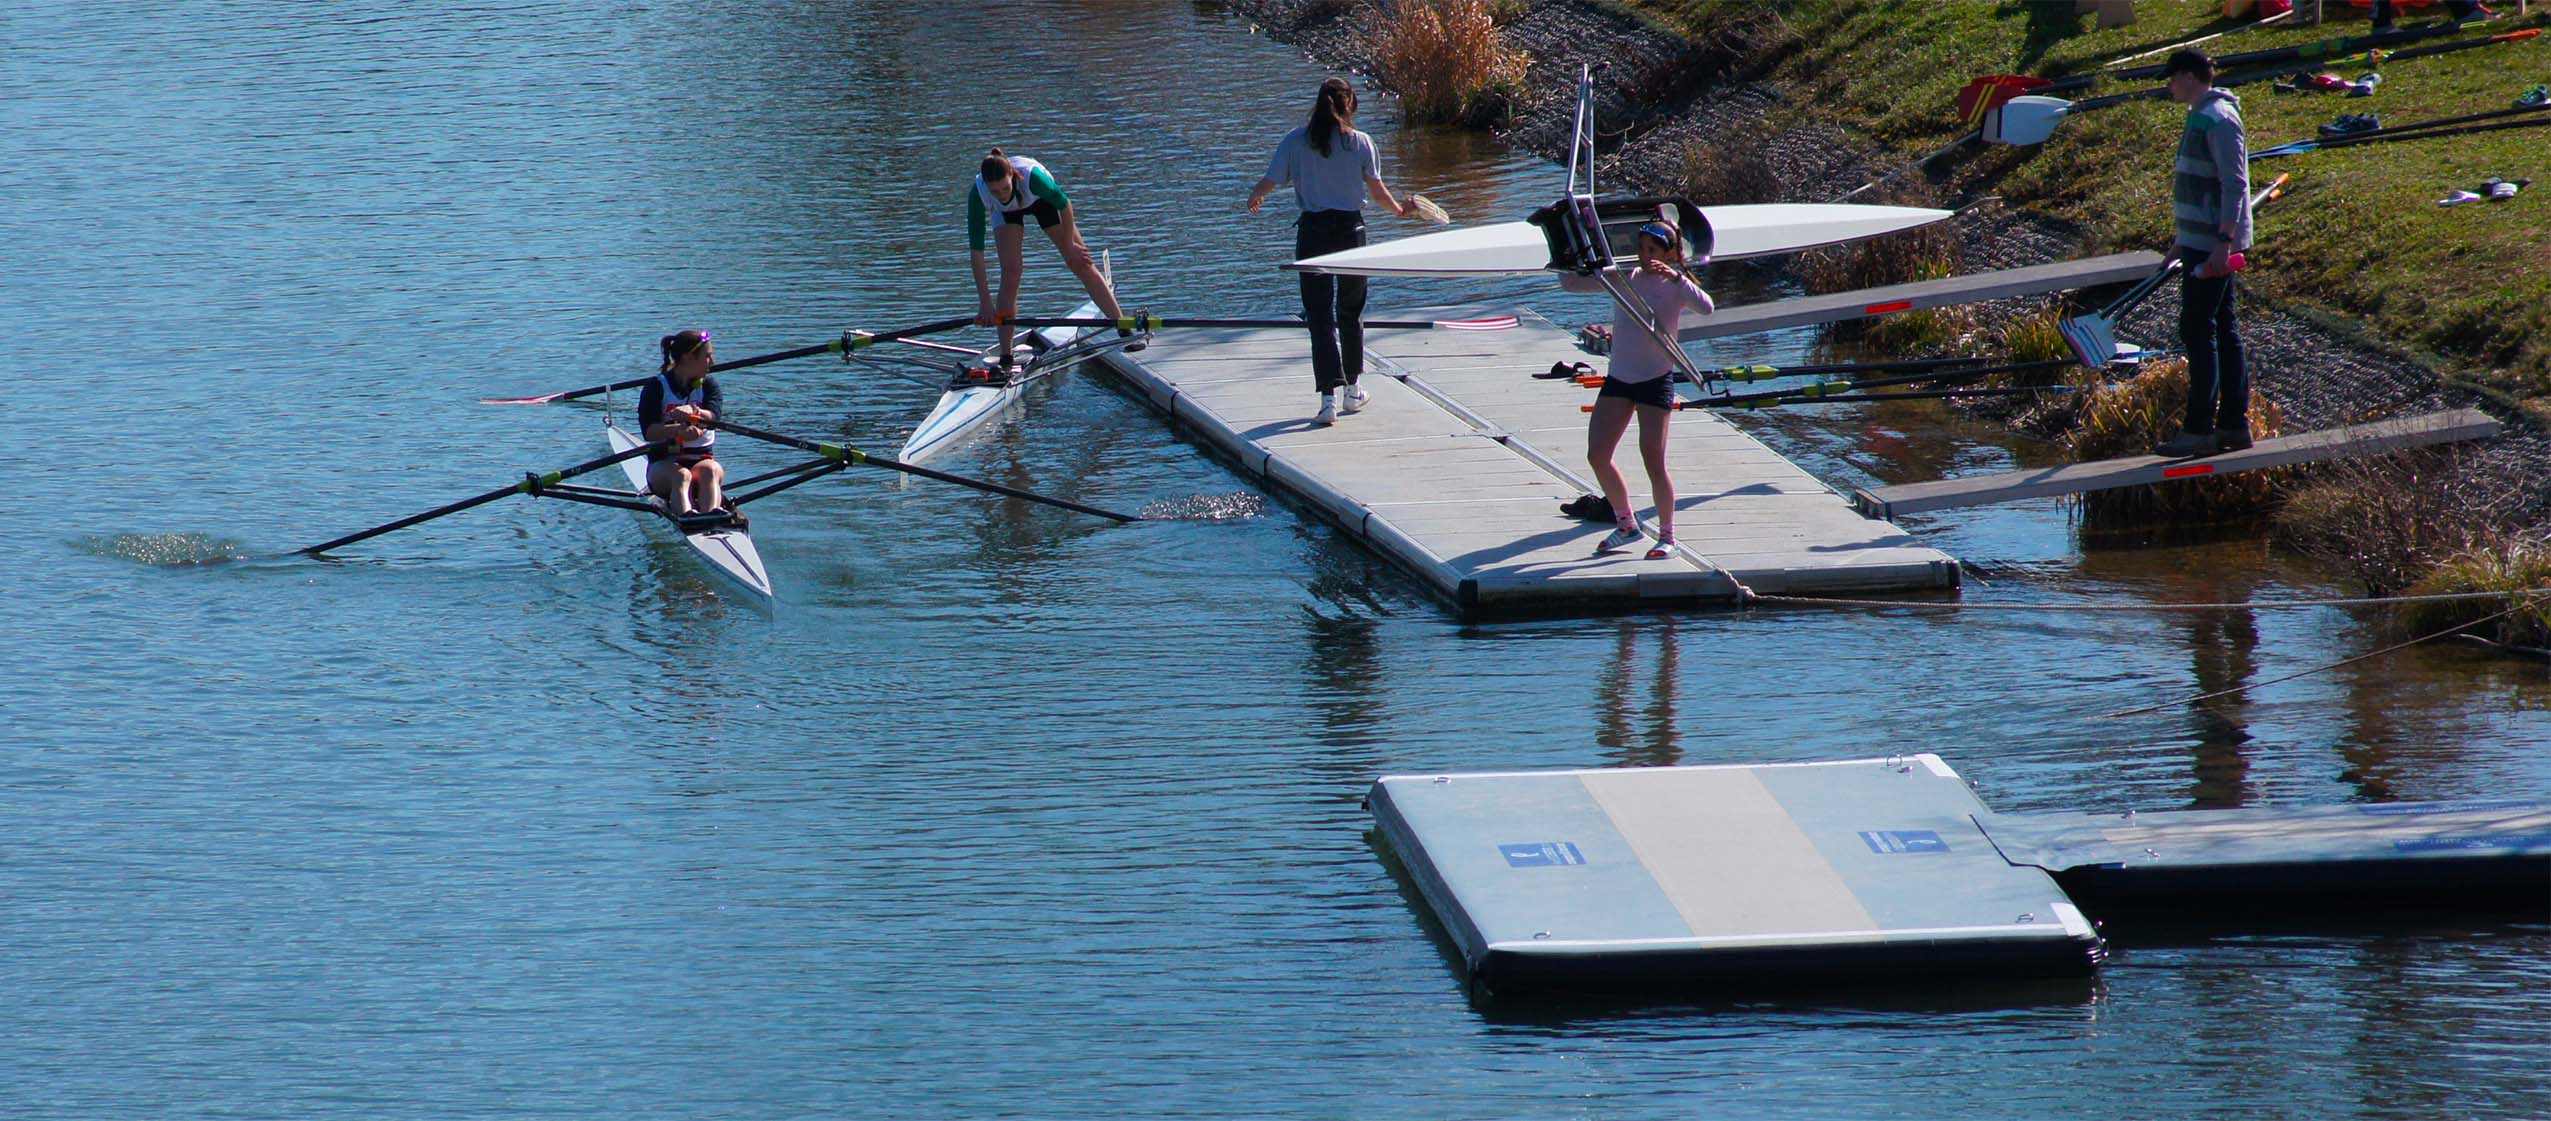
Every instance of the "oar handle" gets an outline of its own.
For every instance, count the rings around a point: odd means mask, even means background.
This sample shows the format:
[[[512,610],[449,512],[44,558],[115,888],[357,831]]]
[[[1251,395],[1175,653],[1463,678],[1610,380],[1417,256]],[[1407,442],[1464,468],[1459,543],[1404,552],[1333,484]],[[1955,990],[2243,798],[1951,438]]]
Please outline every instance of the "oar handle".
[[[841,445],[812,441],[720,420],[711,420],[705,426],[762,441],[795,448],[847,464],[869,464],[904,473],[1039,503],[1120,522],[1132,522],[1144,520],[1138,517],[989,482],[932,470]]]
[[[570,478],[646,454],[650,449],[661,445],[661,441],[637,447],[546,474],[527,473],[523,481],[427,511],[295,551],[307,555],[318,555],[337,548],[482,505],[517,494],[532,494]]]

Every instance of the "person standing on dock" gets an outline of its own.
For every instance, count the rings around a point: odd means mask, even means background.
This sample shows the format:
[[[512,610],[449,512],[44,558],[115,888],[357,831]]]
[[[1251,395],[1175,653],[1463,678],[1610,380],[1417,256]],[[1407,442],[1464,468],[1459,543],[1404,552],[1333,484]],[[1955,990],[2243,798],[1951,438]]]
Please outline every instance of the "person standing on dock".
[[[2247,416],[2249,385],[2235,311],[2235,255],[2249,247],[2252,239],[2247,149],[2238,98],[2213,86],[2215,63],[2202,51],[2187,47],[2171,53],[2164,66],[2171,99],[2189,107],[2175,155],[2172,195],[2175,235],[2173,250],[2182,261],[2180,335],[2190,377],[2181,433],[2155,448],[2158,455],[2180,459],[2251,447]]]
[[[1713,300],[1682,268],[1682,233],[1673,223],[1660,217],[1641,226],[1638,236],[1639,264],[1624,277],[1627,294],[1643,302],[1656,329],[1651,332],[1636,311],[1616,298],[1609,368],[1597,397],[1588,431],[1588,463],[1613,511],[1617,527],[1598,544],[1597,553],[1609,553],[1636,543],[1642,536],[1622,473],[1613,460],[1633,414],[1639,422],[1641,457],[1651,483],[1658,539],[1645,556],[1663,560],[1674,551],[1674,492],[1666,459],[1671,411],[1676,406],[1671,377],[1676,365],[1658,338],[1676,339],[1682,312],[1689,308],[1705,315],[1715,313]],[[1607,293],[1613,291],[1595,276],[1562,275],[1560,287],[1573,293]]]
[[[703,424],[723,414],[722,390],[709,373],[714,357],[711,335],[705,330],[688,329],[660,338],[662,362],[658,378],[641,387],[638,406],[640,429],[645,441],[668,443],[670,448],[649,450],[648,485],[677,520],[720,512],[724,506],[722,466],[714,458],[715,430]]]
[[[1287,134],[1276,148],[1265,174],[1254,186],[1245,204],[1253,214],[1278,186],[1293,185],[1300,210],[1294,255],[1300,259],[1366,245],[1362,205],[1365,195],[1404,218],[1412,208],[1394,197],[1379,175],[1376,149],[1369,136],[1352,128],[1358,98],[1350,83],[1334,76],[1321,83],[1308,124]],[[1321,399],[1314,423],[1331,426],[1339,415],[1358,412],[1370,397],[1357,383],[1362,365],[1362,314],[1368,294],[1365,277],[1301,273],[1298,281],[1311,341],[1315,388]]]
[[[1024,222],[1032,216],[1057,248],[1068,268],[1079,278],[1101,312],[1109,319],[1125,318],[1107,277],[1099,268],[1078,231],[1070,199],[1043,164],[1031,158],[1009,156],[996,146],[982,161],[968,196],[968,223],[973,275],[979,295],[977,325],[1000,327],[1000,354],[1005,365],[1010,359],[1023,264]],[[998,225],[990,233],[998,254],[1001,274],[997,304],[988,281],[985,256],[986,233],[996,214]],[[1119,327],[1119,336],[1131,336],[1131,330]]]

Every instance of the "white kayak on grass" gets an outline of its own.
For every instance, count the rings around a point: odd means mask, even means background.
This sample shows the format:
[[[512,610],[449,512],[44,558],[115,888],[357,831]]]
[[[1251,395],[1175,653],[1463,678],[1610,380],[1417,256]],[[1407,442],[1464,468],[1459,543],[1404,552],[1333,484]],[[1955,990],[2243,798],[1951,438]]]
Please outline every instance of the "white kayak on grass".
[[[710,567],[766,601],[774,596],[770,580],[748,531],[722,527],[700,532],[681,532],[666,512],[661,499],[654,496],[647,485],[648,462],[643,456],[620,461],[634,491],[652,506],[665,526],[673,528]],[[606,423],[606,436],[613,453],[625,452],[640,446],[642,442],[615,424]]]
[[[963,444],[989,422],[1009,411],[1022,397],[1028,386],[1051,373],[1032,361],[1014,371],[1008,380],[999,384],[951,385],[909,436],[896,455],[901,462],[916,463]],[[1086,328],[1049,328],[1032,332],[1038,349],[1050,349],[1076,340]],[[1093,301],[1074,309],[1068,318],[1094,318],[1101,314]]]
[[[1450,278],[1540,273],[1549,265],[1550,251],[1542,229],[1524,220],[1426,234],[1309,258],[1284,265],[1289,270],[1338,275]],[[1924,226],[1953,216],[1952,210],[1853,204],[1774,203],[1699,207],[1713,235],[1713,260],[1729,260],[1776,255],[1881,236]]]

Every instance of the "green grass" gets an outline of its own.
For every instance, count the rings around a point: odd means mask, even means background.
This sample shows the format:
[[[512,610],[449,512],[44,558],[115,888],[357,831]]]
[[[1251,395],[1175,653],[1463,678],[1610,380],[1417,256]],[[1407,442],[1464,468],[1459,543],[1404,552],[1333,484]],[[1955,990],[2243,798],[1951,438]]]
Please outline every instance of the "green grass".
[[[2293,173],[2287,196],[2260,211],[2248,282],[2278,300],[2365,323],[2373,336],[2443,358],[2449,373],[2522,401],[2551,398],[2551,126],[2311,153],[2255,163],[2254,180]],[[1622,0],[1623,7],[1696,38],[1751,42],[1765,79],[1791,93],[1799,111],[1839,123],[1905,160],[1961,136],[1954,95],[1971,77],[1996,73],[2064,74],[2227,27],[2213,0],[2146,0],[2132,26],[2098,31],[2069,4],[1839,0]],[[2163,247],[2167,241],[2167,164],[2184,110],[2158,99],[2101,109],[2065,121],[2046,144],[2030,148],[1968,148],[1954,165],[1960,185],[2084,227],[2090,252]],[[2237,88],[2253,148],[2303,139],[2339,113],[2373,111],[2395,124],[2505,107],[2530,84],[2551,81],[2551,34],[2541,38],[2389,64],[2376,96],[2279,95],[2263,82]],[[2204,45],[2216,52],[2247,51],[2365,33],[2362,15],[2332,3],[2332,21],[2318,28],[2246,28]],[[2538,181],[2514,202],[2439,208],[2436,199],[2493,175]],[[2540,14],[2525,22],[2503,18],[2430,43],[2543,25]],[[2075,99],[2158,83],[2140,80],[2063,95]]]

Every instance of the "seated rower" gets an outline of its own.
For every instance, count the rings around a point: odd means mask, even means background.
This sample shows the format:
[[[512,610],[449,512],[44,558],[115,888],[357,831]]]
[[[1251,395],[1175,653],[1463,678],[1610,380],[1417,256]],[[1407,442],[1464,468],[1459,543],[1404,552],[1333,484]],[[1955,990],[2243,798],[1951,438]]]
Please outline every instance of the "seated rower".
[[[649,449],[648,485],[677,520],[693,520],[708,515],[733,515],[724,505],[722,467],[714,457],[715,430],[704,426],[723,412],[721,389],[709,372],[715,361],[711,337],[708,331],[688,329],[661,338],[662,364],[658,378],[642,387],[639,398],[639,419],[642,437],[651,443],[671,442],[672,449]]]

